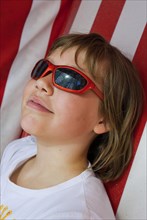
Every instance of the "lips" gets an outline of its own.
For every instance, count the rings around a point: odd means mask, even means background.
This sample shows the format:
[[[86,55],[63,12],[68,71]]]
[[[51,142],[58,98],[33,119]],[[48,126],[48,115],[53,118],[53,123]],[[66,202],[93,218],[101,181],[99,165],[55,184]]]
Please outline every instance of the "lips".
[[[46,105],[40,98],[36,97],[32,97],[32,98],[28,100],[27,105],[28,106],[36,110],[43,112],[53,113]]]

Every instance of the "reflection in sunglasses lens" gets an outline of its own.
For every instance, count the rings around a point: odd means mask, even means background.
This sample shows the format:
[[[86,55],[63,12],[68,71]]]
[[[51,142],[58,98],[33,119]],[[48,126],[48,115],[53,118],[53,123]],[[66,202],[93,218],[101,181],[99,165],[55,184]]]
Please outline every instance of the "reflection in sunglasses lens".
[[[73,90],[79,90],[84,88],[87,83],[86,79],[78,73],[73,70],[65,68],[58,68],[57,70],[56,68],[55,77],[55,83],[65,88],[67,88]]]

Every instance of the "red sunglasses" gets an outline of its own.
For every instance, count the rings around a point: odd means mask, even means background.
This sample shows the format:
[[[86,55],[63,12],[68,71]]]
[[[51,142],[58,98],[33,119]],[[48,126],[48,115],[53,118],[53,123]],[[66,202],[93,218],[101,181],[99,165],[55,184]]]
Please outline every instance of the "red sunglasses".
[[[102,92],[98,89],[92,80],[86,75],[80,71],[74,68],[69,66],[57,65],[52,64],[51,62],[45,59],[41,59],[43,60],[38,61],[33,70],[32,69],[31,77],[36,80],[40,78],[44,77],[51,73],[52,73],[52,82],[54,86],[64,91],[75,93],[77,94],[81,94],[85,92],[91,88],[102,101],[104,97]]]

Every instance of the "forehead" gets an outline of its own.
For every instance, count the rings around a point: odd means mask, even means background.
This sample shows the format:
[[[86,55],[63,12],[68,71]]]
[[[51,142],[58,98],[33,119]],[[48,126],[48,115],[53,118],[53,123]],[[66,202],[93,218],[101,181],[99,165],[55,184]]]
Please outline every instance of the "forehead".
[[[60,47],[51,52],[49,56],[48,57],[49,60],[56,65],[63,65],[72,66],[85,71],[87,70],[87,68],[85,64],[85,51],[80,51],[77,55],[78,47],[74,46],[74,47],[69,48],[65,50],[64,47]]]

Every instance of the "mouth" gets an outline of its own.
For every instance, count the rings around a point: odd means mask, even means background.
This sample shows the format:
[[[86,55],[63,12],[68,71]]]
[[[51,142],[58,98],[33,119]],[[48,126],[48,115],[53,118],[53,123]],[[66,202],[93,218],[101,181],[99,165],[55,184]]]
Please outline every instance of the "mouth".
[[[27,106],[41,112],[53,113],[52,114],[54,113],[44,104],[46,103],[43,103],[43,101],[37,97],[34,97],[30,99],[27,101]]]

